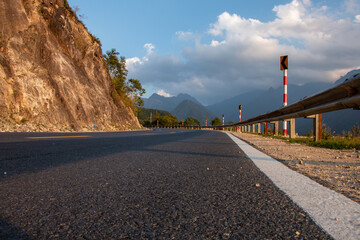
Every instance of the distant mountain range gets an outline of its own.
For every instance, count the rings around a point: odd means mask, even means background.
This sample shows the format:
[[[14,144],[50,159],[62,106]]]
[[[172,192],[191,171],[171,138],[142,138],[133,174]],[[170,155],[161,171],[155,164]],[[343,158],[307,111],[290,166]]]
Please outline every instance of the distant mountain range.
[[[195,103],[191,100],[185,100],[182,102],[174,109],[170,112],[174,115],[180,120],[184,120],[188,117],[193,117],[199,120],[201,124],[201,125],[205,125],[205,120],[207,117],[209,125],[211,121],[212,120],[216,117],[215,114],[210,111],[200,104]]]
[[[190,100],[195,103],[201,105],[201,103],[193,97],[187,94],[182,93],[174,97],[165,97],[154,93],[148,98],[144,98],[144,108],[155,109],[163,110],[171,112],[173,110],[182,102],[185,100]]]
[[[193,97],[187,94],[179,94],[178,96],[169,98],[154,94],[149,98],[144,100],[144,107],[169,111],[179,119],[179,121],[191,116],[197,118],[203,126],[207,117],[208,123],[217,116],[221,119],[222,114],[224,114],[226,123],[231,121],[238,122],[239,114],[238,105],[242,104],[242,121],[268,112],[273,111],[282,107],[283,87],[277,88],[270,88],[266,90],[253,91],[238,95],[215,104],[205,107]],[[353,70],[334,83],[314,82],[299,86],[291,84],[288,85],[288,104],[294,103],[306,97],[319,93],[340,83],[359,72],[360,74],[360,70]],[[326,126],[337,133],[339,133],[344,130],[349,131],[360,119],[360,111],[349,109],[323,114],[323,121]],[[312,120],[301,118],[296,120],[296,131],[300,134],[305,134],[312,129]]]
[[[174,97],[164,97],[155,93],[148,98],[144,98],[144,108],[149,109],[155,109],[167,111],[177,117],[179,121],[184,120],[188,117],[193,117],[199,120],[202,125],[205,125],[205,118],[207,118],[209,122],[216,117],[214,113],[213,113],[205,107],[197,100],[193,97],[187,94],[180,94]]]

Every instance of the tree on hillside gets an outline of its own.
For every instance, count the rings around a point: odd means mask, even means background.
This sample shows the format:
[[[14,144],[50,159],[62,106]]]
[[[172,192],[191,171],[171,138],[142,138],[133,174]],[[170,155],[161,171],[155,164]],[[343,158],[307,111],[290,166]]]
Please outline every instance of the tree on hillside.
[[[107,51],[105,55],[103,56],[109,70],[109,73],[113,82],[115,89],[117,93],[126,103],[130,101],[125,101],[129,99],[132,101],[131,107],[135,110],[137,110],[136,106],[143,106],[143,101],[141,97],[145,92],[139,80],[135,79],[131,79],[127,80],[127,74],[128,72],[126,68],[126,62],[125,57],[121,56],[119,57],[120,53],[113,49],[111,51]]]
[[[197,119],[193,117],[188,117],[184,122],[185,126],[198,126],[200,125],[200,121]]]
[[[168,116],[160,116],[154,119],[154,120],[152,124],[156,124],[157,122],[158,119],[159,121],[159,125],[164,126],[169,126],[178,125],[178,120],[176,116],[170,115],[166,115]]]
[[[125,57],[118,57],[119,53],[114,49],[110,50],[112,51],[107,51],[105,55],[104,54],[104,59],[108,67],[110,75],[114,84],[116,90],[119,95],[121,95],[125,93],[125,86],[127,74],[128,72],[126,68],[126,64]]]
[[[222,121],[217,117],[216,117],[211,121],[211,125],[213,126],[217,126],[222,125]]]
[[[126,87],[127,92],[129,93],[131,97],[134,101],[137,106],[143,106],[144,104],[144,102],[141,97],[146,92],[145,89],[143,89],[141,84],[139,80],[135,79],[129,79],[127,84]]]

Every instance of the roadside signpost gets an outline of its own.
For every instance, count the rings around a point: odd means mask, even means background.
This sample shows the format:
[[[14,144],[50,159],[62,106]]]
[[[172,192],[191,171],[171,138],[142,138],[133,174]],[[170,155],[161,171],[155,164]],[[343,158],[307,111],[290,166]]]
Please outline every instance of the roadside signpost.
[[[288,60],[288,55],[286,55],[280,57],[280,70],[283,71],[283,86],[284,91],[283,96],[283,107],[287,106],[287,78]],[[283,122],[283,131],[285,137],[287,134],[287,122],[285,119]]]
[[[241,122],[241,115],[242,105],[240,105],[238,106],[239,110],[239,122]],[[240,125],[238,128],[238,131],[240,131]]]
[[[241,122],[241,115],[242,105],[237,106],[239,107],[239,122]]]

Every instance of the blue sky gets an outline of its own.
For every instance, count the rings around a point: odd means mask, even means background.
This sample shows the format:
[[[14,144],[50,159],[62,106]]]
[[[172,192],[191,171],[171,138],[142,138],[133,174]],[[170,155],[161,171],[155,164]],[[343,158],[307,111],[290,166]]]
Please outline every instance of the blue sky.
[[[103,1],[95,0],[68,0],[70,5],[74,10],[76,6],[79,8],[78,14],[88,28],[90,32],[99,37],[103,45],[103,51],[115,48],[123,55],[127,58],[144,55],[146,51],[143,46],[147,43],[151,43],[158,47],[158,54],[168,54],[180,51],[185,44],[177,40],[176,32],[181,31],[186,32],[190,31],[196,33],[203,34],[209,27],[210,23],[215,22],[218,16],[223,12],[228,11],[234,13],[238,13],[247,18],[256,18],[265,21],[274,17],[275,13],[270,10],[274,7],[273,1],[263,0],[246,1],[236,0],[221,1],[217,0],[184,0],[180,1],[168,0],[107,0]],[[276,1],[280,3],[285,1]]]
[[[77,14],[91,32],[101,40],[104,53],[114,47],[121,55],[126,57],[130,77],[139,79],[147,91],[146,97],[157,91],[166,96],[173,96],[182,92],[190,94],[204,104],[211,104],[250,90],[281,86],[281,73],[279,69],[279,55],[289,55],[289,83],[302,84],[313,81],[324,81],[333,82],[349,71],[360,67],[360,0],[321,0],[317,1],[305,0],[255,0],[251,1],[235,0],[191,0],[176,1],[172,0],[68,0],[73,9],[78,8]]]

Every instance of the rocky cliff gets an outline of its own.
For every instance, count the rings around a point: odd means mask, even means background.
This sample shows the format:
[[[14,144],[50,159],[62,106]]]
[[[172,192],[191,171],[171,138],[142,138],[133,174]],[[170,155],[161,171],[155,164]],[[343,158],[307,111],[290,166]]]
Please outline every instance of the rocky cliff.
[[[0,130],[6,131],[21,130],[53,130],[73,130],[84,131],[93,129],[104,130],[139,128],[139,124],[131,109],[125,106],[120,99],[115,96],[111,80],[102,56],[101,46],[98,40],[88,32],[86,28],[77,18],[65,0],[0,0]]]

